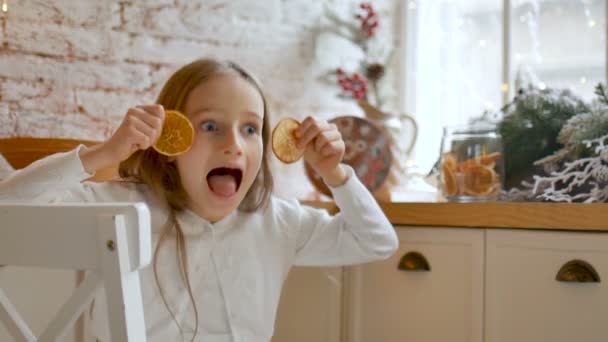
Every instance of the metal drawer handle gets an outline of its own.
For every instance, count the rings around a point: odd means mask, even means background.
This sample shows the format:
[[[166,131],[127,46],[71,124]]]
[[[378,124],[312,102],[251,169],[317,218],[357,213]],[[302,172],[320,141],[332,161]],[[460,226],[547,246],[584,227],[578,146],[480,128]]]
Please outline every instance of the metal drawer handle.
[[[584,260],[575,259],[569,261],[562,266],[556,275],[556,280],[562,282],[601,282],[599,275],[593,266]]]
[[[425,257],[419,252],[412,251],[405,254],[401,259],[398,266],[398,270],[409,271],[430,271],[431,269],[430,265]]]

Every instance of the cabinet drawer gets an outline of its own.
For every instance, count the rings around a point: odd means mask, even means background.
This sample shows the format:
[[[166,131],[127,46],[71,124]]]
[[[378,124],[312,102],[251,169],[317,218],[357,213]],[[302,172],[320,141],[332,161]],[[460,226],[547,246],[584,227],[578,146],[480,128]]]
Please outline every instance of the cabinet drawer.
[[[413,341],[420,342],[443,341],[480,342],[482,337],[483,261],[483,251],[484,231],[480,229],[407,228],[396,228],[400,241],[399,251],[388,260],[349,268],[348,297],[346,310],[347,320],[346,342],[366,342],[371,341],[394,342]],[[397,269],[401,259],[409,252],[418,252],[425,257],[431,267],[430,271],[405,271]]]
[[[581,341],[606,341],[608,334],[608,233],[504,230],[487,230],[486,287],[486,336],[485,340],[494,342]],[[582,283],[557,281],[556,276],[561,267],[571,260],[582,260],[588,263],[596,270],[602,282],[592,282]]]

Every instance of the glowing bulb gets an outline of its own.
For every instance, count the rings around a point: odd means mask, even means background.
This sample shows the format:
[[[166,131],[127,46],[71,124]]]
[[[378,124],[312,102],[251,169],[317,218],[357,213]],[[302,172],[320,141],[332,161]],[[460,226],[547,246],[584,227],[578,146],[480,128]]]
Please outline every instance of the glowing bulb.
[[[479,41],[479,46],[481,47],[485,47],[487,45],[487,41],[482,39],[480,40]]]
[[[503,83],[501,86],[501,90],[503,93],[507,93],[509,90],[509,85],[507,83]]]
[[[588,21],[588,25],[591,29],[592,28],[596,26],[596,21],[592,19]]]
[[[582,84],[586,84],[587,82],[587,78],[585,77],[581,77],[580,79],[580,83]]]
[[[416,8],[416,2],[414,0],[410,0],[412,1],[409,1],[409,6],[408,6],[410,10],[415,10]]]
[[[8,11],[8,5],[7,0],[3,0],[2,5],[2,12],[7,13]]]

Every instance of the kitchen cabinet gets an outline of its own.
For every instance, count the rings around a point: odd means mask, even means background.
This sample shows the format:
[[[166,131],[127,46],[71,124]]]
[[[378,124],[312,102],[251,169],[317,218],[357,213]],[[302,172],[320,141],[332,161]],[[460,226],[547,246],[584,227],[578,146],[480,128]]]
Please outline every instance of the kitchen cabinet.
[[[271,342],[336,342],[342,340],[342,330],[341,326],[342,316],[342,309],[343,269],[339,267],[324,268],[306,267],[296,267],[291,270],[284,287],[277,315],[274,337]]]
[[[486,252],[485,341],[497,342],[515,341],[524,342],[543,341],[562,342],[571,341],[602,342],[608,339],[608,233],[523,230],[487,230]]]
[[[377,341],[390,342],[415,341],[420,342],[445,341],[462,342],[482,342],[483,306],[483,276],[484,230],[437,228],[397,228],[400,244],[398,252],[388,260],[350,268],[347,284],[348,292],[346,310],[346,335],[344,341],[357,342]],[[428,271],[423,262],[428,264]]]
[[[285,341],[399,342],[408,341],[424,342],[445,341],[531,342],[544,341],[605,341],[608,333],[608,231],[515,229],[395,226],[401,243],[398,252],[387,260],[343,268],[342,273],[333,268],[330,278],[324,269],[297,270],[291,274],[284,292],[278,317],[276,342]],[[421,270],[404,270],[412,265],[423,265]],[[428,264],[428,270],[424,270],[423,258]]]

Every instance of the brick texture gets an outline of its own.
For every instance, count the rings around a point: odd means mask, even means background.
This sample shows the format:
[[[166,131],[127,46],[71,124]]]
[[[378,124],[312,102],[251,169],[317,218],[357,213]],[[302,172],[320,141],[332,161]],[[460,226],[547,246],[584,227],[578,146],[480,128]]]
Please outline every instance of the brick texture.
[[[319,80],[323,72],[315,61],[314,37],[322,22],[325,5],[339,11],[350,11],[356,3],[349,0],[267,0],[263,1],[235,0],[182,1],[168,0],[76,1],[72,0],[9,0],[9,13],[0,13],[0,137],[23,136],[80,138],[103,140],[110,136],[128,108],[137,104],[153,102],[166,78],[179,66],[203,56],[234,60],[245,67],[261,81],[271,109],[271,123],[275,123],[282,117],[289,116],[299,118],[314,115],[328,119],[339,114],[361,113],[352,101],[337,98],[338,88]],[[304,197],[312,191],[312,187],[304,175],[302,164],[284,165],[273,159],[272,166],[277,185],[277,194],[284,197]],[[384,22],[392,26],[397,0],[374,1]]]

